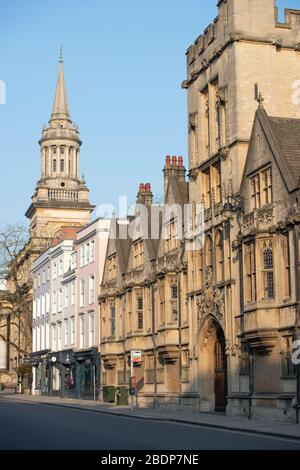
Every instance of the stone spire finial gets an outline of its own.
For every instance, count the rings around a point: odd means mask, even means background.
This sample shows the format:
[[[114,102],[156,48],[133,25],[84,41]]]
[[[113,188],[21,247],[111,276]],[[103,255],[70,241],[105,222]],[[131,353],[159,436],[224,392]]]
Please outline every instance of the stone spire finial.
[[[65,83],[64,76],[63,67],[63,63],[62,46],[60,52],[59,67],[59,71],[57,83],[55,96],[53,108],[52,113],[51,120],[66,120],[70,121],[70,118],[68,106],[68,102]]]
[[[263,107],[263,105],[264,99],[262,94],[259,90],[258,84],[255,84],[255,100],[259,103],[259,107]]]
[[[259,107],[263,107],[264,98],[261,92],[259,92],[258,98],[257,100],[259,104]]]

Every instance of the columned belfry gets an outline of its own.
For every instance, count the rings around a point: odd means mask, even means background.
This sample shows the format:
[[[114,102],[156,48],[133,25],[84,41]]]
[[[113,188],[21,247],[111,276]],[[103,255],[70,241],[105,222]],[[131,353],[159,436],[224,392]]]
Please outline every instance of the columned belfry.
[[[69,111],[63,68],[62,51],[60,55],[58,77],[52,113],[48,125],[43,128],[39,143],[41,151],[41,176],[32,199],[32,203],[25,214],[30,220],[30,232],[31,238],[42,240],[54,238],[62,226],[81,226],[88,223],[93,209],[88,198],[89,191],[83,178],[80,178],[79,159],[81,142],[77,126],[72,122]]]

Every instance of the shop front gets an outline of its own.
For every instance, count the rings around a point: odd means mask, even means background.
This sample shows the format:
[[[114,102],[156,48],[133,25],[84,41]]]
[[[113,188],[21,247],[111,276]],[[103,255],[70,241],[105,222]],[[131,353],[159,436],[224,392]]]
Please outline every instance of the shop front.
[[[75,377],[75,365],[74,358],[72,349],[67,351],[62,351],[48,354],[48,361],[50,368],[50,379],[49,394],[53,396],[61,397],[76,398]]]
[[[76,372],[75,361],[74,357],[73,350],[67,351],[62,351],[60,356],[61,370],[61,396],[69,398],[76,398]]]
[[[49,395],[50,375],[50,369],[48,357],[49,353],[49,349],[41,352],[36,353],[32,353],[30,357],[30,363],[32,367],[33,372],[32,391],[32,395],[41,395],[45,396]]]
[[[75,372],[76,376],[76,397],[78,398],[90,400],[97,400],[99,395],[100,382],[99,379],[100,375],[99,371],[100,365],[99,354],[96,348],[91,348],[91,349],[74,353],[75,362],[76,366]]]

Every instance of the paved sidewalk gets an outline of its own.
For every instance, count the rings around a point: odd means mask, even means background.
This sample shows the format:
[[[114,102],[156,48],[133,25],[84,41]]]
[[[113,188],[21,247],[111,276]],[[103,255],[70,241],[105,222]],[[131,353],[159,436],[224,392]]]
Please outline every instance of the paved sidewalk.
[[[252,433],[287,438],[300,439],[300,424],[278,423],[272,423],[259,420],[249,420],[243,417],[229,417],[224,415],[211,413],[202,413],[166,410],[162,409],[142,408],[136,409],[132,413],[129,406],[116,407],[115,405],[90,401],[51,397],[11,394],[0,392],[0,398],[11,400],[32,403],[74,408],[101,413],[112,414],[119,416],[129,417],[135,419],[142,419],[174,422],[213,428],[226,429],[233,431]]]

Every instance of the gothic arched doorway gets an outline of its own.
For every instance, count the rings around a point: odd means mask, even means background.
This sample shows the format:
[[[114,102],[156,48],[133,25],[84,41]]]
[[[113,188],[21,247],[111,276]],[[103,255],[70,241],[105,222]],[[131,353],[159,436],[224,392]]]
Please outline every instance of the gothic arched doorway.
[[[225,411],[227,403],[227,360],[225,352],[225,339],[223,331],[219,328],[216,335],[215,345],[214,349],[215,365],[215,378],[214,382],[215,398],[215,411]]]
[[[225,351],[226,347],[225,336],[221,326],[213,317],[210,317],[206,324],[203,325],[202,332],[202,340],[200,343],[200,378],[200,410],[206,412],[221,411],[225,411],[227,402],[227,359]]]

